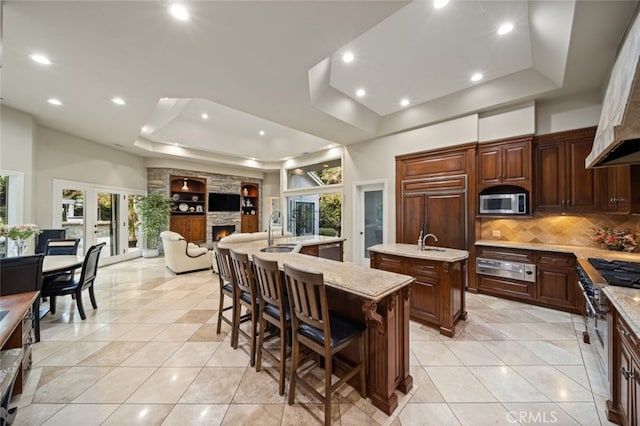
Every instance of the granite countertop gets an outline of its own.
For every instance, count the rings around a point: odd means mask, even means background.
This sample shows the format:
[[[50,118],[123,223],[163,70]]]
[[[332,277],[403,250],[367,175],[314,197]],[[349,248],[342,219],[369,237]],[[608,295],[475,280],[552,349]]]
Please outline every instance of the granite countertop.
[[[306,246],[331,243],[345,241],[346,239],[342,237],[335,237],[315,235],[299,236],[283,237],[275,235],[274,238],[274,245],[289,244],[299,244],[302,246]]]
[[[612,286],[605,286],[602,291],[614,306],[621,316],[630,327],[633,332],[640,338],[640,291],[636,289]]]
[[[245,253],[252,257],[256,255],[261,258],[278,262],[280,268],[285,263],[306,271],[323,273],[325,284],[331,287],[339,289],[373,301],[378,301],[401,288],[413,283],[414,277],[365,267],[348,262],[342,262],[296,253],[271,253],[261,252],[260,249],[267,246],[266,240],[258,240],[235,246],[233,250],[238,252]],[[312,240],[315,244],[341,241],[345,239],[334,237],[315,236],[310,238],[298,237],[281,238],[275,241],[274,245],[283,244],[303,243],[299,241],[286,242],[291,238],[304,238],[308,246]]]
[[[392,243],[387,243],[369,247],[370,251],[399,256],[438,261],[451,262],[467,259],[469,255],[468,251],[430,246],[425,250],[419,251],[416,244]],[[429,248],[438,250],[429,250]]]
[[[602,249],[594,247],[549,244],[516,242],[492,240],[479,240],[474,243],[477,246],[512,248],[532,250],[556,252],[573,254],[578,258],[586,259],[592,257],[610,260],[622,260],[640,262],[640,253],[631,253]]]

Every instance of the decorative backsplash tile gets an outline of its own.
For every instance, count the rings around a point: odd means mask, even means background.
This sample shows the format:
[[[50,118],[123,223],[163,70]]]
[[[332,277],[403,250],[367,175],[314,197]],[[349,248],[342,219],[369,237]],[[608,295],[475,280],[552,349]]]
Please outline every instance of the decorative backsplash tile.
[[[587,214],[578,215],[536,214],[534,218],[503,219],[480,218],[481,229],[478,239],[523,242],[596,247],[592,240],[595,228],[607,227],[621,230],[630,229],[640,233],[640,215]],[[499,231],[500,237],[494,236],[494,231]]]

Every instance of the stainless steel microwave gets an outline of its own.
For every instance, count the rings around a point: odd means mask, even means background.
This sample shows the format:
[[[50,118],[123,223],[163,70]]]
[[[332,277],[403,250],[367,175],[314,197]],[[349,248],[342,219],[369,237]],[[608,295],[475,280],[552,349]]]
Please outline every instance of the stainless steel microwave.
[[[513,193],[509,194],[488,194],[479,196],[480,214],[526,214],[528,205],[526,193]]]

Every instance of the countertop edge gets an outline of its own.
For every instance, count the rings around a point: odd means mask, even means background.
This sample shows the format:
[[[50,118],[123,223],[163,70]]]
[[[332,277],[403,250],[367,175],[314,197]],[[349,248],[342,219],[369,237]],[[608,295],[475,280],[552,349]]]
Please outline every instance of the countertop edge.
[[[636,336],[640,338],[640,311],[637,307],[640,306],[640,294],[639,290],[620,287],[605,286],[602,291],[603,291],[607,298],[613,305],[620,315],[629,326],[635,334]],[[633,297],[633,294],[637,294],[637,302],[627,302],[627,298]],[[636,310],[637,312],[635,316],[631,315],[634,311],[632,303],[636,303]]]
[[[368,248],[370,251],[380,253],[405,257],[444,262],[454,262],[466,259],[469,257],[469,252],[463,250],[444,248],[445,252],[431,251],[419,251],[415,245],[400,243],[386,243],[372,246]]]

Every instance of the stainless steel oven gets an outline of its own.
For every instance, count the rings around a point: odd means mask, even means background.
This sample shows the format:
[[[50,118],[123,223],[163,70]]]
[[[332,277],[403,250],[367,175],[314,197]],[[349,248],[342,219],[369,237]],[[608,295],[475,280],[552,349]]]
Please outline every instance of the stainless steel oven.
[[[529,282],[535,282],[536,278],[536,266],[532,264],[499,260],[486,258],[476,258],[476,272],[479,274],[494,276]]]

